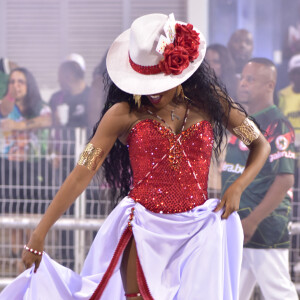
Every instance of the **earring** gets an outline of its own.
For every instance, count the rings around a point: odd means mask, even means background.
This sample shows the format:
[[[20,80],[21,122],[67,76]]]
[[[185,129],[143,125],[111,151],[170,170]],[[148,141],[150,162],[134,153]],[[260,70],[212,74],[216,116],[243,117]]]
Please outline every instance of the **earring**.
[[[134,100],[136,105],[137,105],[139,109],[141,105],[141,95],[134,94],[133,97]]]
[[[179,98],[180,97],[182,99],[184,99],[185,96],[184,93],[182,86],[183,85],[179,85],[177,88],[176,96]]]

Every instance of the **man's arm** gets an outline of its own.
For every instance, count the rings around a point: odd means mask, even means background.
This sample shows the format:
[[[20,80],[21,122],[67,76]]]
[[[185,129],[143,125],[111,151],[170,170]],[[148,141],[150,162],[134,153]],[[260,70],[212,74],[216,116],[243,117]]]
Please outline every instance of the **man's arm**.
[[[294,182],[294,174],[278,174],[260,204],[254,209],[250,215],[242,220],[242,224],[244,232],[244,243],[246,244],[251,238],[256,230],[259,223],[263,220],[273,212],[283,200],[288,190],[293,186]]]

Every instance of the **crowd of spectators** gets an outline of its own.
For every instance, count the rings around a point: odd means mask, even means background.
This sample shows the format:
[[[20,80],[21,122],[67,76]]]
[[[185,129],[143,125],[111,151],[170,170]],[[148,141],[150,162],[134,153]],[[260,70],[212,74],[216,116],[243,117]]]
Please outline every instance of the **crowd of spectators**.
[[[100,99],[90,98],[90,88],[85,78],[86,67],[84,58],[80,54],[71,53],[61,63],[58,68],[58,81],[60,90],[54,93],[50,99],[42,99],[40,89],[34,76],[27,68],[21,67],[6,58],[0,59],[0,188],[0,215],[9,215],[40,214],[45,211],[56,191],[54,187],[60,185],[75,163],[74,153],[75,128],[86,128],[90,131],[92,126],[88,112],[93,111],[95,122],[96,114],[98,119],[102,108]],[[20,258],[21,245],[28,239],[29,231],[25,229],[13,229],[10,234],[11,249],[10,258]],[[62,231],[60,243],[71,248],[73,243],[73,232],[69,238],[67,231]],[[61,255],[62,259],[67,258],[72,260],[73,254],[65,251]],[[16,269],[19,273],[24,269],[18,260]],[[98,105],[91,109],[91,102],[99,101]],[[68,214],[72,215],[75,207],[71,207]],[[99,74],[99,79],[103,74]]]

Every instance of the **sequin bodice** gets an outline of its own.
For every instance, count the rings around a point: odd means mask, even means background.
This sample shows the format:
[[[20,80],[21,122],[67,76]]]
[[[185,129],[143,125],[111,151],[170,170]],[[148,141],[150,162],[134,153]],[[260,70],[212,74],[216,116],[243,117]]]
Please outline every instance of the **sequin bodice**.
[[[134,126],[131,131],[128,138],[128,145],[131,164],[133,172],[133,188],[128,195],[151,211],[163,213],[176,213],[190,210],[195,207],[204,203],[207,198],[207,184],[209,168],[213,144],[213,133],[211,125],[208,121],[202,121],[193,125],[179,134],[175,134],[170,130],[154,119],[147,119],[141,121]]]

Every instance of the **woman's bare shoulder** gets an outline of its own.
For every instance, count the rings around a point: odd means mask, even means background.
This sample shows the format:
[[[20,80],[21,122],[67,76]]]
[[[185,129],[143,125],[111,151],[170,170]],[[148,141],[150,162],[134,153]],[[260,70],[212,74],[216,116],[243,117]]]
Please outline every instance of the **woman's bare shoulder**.
[[[111,106],[107,111],[103,117],[103,119],[118,120],[122,123],[125,122],[125,123],[129,122],[130,123],[135,116],[135,110],[131,108],[129,104],[126,102],[120,102]]]
[[[129,104],[125,102],[121,102],[115,104],[110,107],[104,115],[99,125],[100,128],[107,128],[109,127],[111,132],[116,132],[118,136],[123,136],[129,129],[132,123],[135,119],[136,117],[134,112],[131,108]]]
[[[113,105],[107,110],[106,114],[108,114],[112,116],[125,116],[129,115],[131,111],[129,103],[125,102],[120,102]]]

